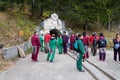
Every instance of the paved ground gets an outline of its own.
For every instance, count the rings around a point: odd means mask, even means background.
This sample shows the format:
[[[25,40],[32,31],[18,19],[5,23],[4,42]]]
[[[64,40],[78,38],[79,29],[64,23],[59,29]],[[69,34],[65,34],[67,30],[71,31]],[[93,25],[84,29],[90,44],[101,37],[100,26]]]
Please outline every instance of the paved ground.
[[[86,70],[84,73],[80,72],[76,69],[76,63],[72,58],[67,55],[61,54],[63,55],[60,55],[56,54],[55,62],[54,63],[50,63],[46,61],[46,57],[47,55],[43,53],[40,53],[39,56],[39,62],[35,62],[37,63],[32,62],[30,58],[31,56],[32,55],[28,55],[26,58],[22,58],[15,64],[17,65],[13,67],[6,71],[2,73],[0,73],[0,80],[94,80],[94,79]]]

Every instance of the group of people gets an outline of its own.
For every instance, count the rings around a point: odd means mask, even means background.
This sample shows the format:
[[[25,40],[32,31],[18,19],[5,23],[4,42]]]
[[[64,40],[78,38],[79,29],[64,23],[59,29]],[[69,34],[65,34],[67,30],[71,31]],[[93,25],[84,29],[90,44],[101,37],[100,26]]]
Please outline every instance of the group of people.
[[[39,51],[40,48],[41,52],[45,51],[45,53],[48,53],[47,57],[47,61],[53,62],[56,51],[56,47],[58,47],[59,53],[60,54],[62,54],[64,52],[65,55],[67,52],[67,46],[69,38],[66,34],[66,32],[63,33],[65,34],[58,36],[60,37],[56,38],[55,34],[50,34],[48,31],[45,35],[41,34],[41,36],[38,36],[38,32],[35,31],[33,36],[31,37],[32,49],[32,57],[31,57],[33,62],[34,60],[35,62],[39,60],[37,58]]]
[[[97,51],[97,47],[99,50],[99,60],[100,60],[104,61],[106,57],[106,51],[107,41],[104,35],[102,34],[104,33],[100,33],[98,37],[95,31],[92,35],[93,36],[89,36],[85,33],[87,32],[83,32],[82,34],[71,34],[69,38],[68,34],[67,36],[65,30],[62,36],[61,34],[60,36],[56,38],[55,34],[50,34],[49,32],[44,35],[42,33],[40,37],[38,36],[38,32],[34,32],[34,34],[31,38],[32,48],[32,57],[31,57],[33,61],[38,61],[37,57],[39,52],[39,47],[41,51],[45,51],[45,53],[49,53],[47,55],[47,59],[45,60],[52,62],[54,61],[55,54],[56,52],[56,48],[58,48],[59,54],[63,54],[61,53],[67,54],[68,46],[69,44],[70,46],[70,50],[75,51],[78,53],[77,62],[76,61],[77,66],[76,64],[78,70],[82,72],[84,72],[84,70],[82,70],[82,61],[85,61],[83,60],[89,58],[89,53],[88,48],[90,45],[91,49],[92,55],[95,56]],[[116,36],[113,40],[114,47],[113,45],[114,53],[114,60],[117,61],[117,53],[119,56],[119,62],[120,60],[120,34],[116,34]]]

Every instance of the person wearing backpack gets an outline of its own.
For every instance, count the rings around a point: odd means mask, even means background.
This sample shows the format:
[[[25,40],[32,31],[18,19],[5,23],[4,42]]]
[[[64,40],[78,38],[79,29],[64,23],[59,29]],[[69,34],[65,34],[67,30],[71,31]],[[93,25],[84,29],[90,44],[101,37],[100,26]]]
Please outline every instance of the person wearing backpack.
[[[100,60],[104,61],[106,57],[106,49],[107,41],[104,36],[103,33],[100,33],[100,36],[97,43],[98,44],[99,52],[99,60]]]
[[[94,57],[96,55],[97,49],[97,45],[98,37],[96,33],[93,33],[91,37],[90,38],[91,50],[91,51]]]
[[[78,51],[79,49],[78,53],[79,53],[76,64],[77,68],[80,72],[84,72],[84,70],[82,68],[82,62],[83,56],[85,53],[84,45],[81,39],[81,35],[79,33],[77,42],[78,46]]]
[[[119,57],[119,62],[120,60],[120,34],[116,34],[116,38],[113,39],[113,43],[114,45],[113,49],[114,53],[114,60],[117,61],[117,53]]]

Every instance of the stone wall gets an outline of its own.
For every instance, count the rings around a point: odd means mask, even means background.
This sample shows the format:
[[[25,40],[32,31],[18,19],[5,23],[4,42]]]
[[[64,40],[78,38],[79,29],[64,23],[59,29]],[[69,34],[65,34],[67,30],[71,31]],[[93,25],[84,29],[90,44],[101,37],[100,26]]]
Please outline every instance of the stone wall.
[[[21,47],[24,51],[28,50],[31,46],[31,44],[30,40],[26,42],[24,42],[24,43],[20,45],[7,48],[3,48],[2,51],[3,57],[6,59],[10,59],[16,56],[18,56],[18,51],[17,47]]]

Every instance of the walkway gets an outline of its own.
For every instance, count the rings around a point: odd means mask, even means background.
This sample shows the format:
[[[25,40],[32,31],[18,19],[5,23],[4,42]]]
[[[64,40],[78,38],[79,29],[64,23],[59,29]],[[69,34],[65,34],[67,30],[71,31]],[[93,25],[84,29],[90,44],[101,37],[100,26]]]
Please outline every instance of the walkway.
[[[15,64],[17,65],[13,67],[6,71],[2,73],[0,73],[0,80],[94,80],[94,79],[86,70],[83,74],[83,72],[79,72],[76,68],[76,63],[72,58],[67,55],[61,54],[63,55],[56,54],[55,62],[54,63],[50,63],[46,61],[46,56],[48,56],[44,53],[41,53],[40,51],[39,58],[39,62],[32,62],[30,58],[31,56],[32,55],[28,55],[26,58],[22,58]]]

